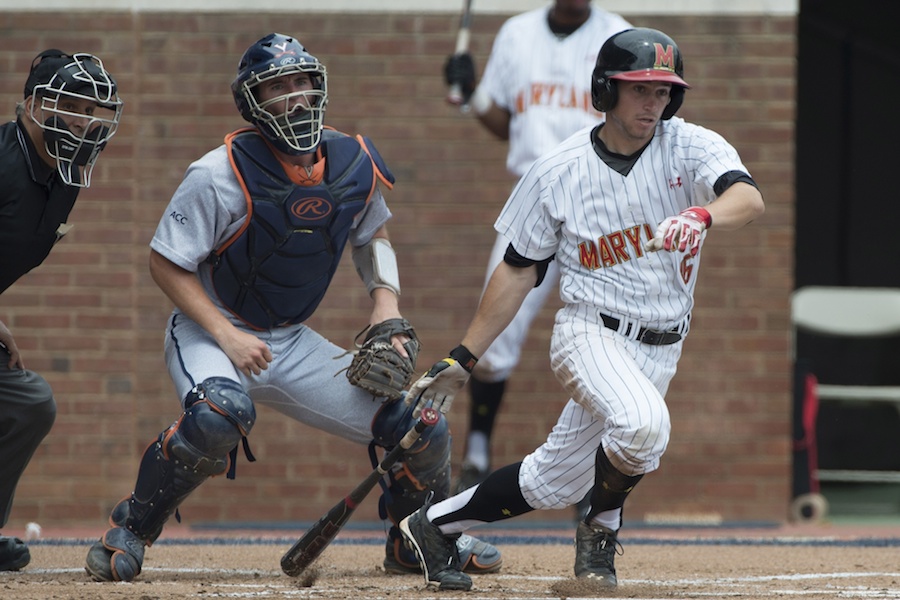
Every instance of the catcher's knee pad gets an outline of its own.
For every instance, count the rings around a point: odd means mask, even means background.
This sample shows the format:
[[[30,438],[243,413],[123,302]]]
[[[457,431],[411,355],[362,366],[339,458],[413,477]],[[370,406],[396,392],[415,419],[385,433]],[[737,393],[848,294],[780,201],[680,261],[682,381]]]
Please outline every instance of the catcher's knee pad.
[[[142,459],[134,492],[114,508],[110,518],[112,525],[126,528],[147,543],[152,543],[159,536],[166,521],[186,497],[208,477],[224,473],[228,466],[228,454],[250,430],[255,420],[255,410],[249,397],[237,383],[224,378],[210,378],[193,389],[186,400],[185,411],[177,422],[161,433],[158,439],[147,448]]]
[[[451,456],[449,427],[444,415],[440,415],[439,423],[426,429],[420,437],[404,455],[401,465],[390,473],[391,484],[388,493],[381,499],[391,521],[397,523],[420,507],[430,491],[434,491],[434,500],[439,501],[449,497],[450,481],[450,460]],[[417,422],[412,416],[413,407],[400,400],[393,403],[385,403],[373,419],[372,432],[377,445],[387,448],[393,448]]]

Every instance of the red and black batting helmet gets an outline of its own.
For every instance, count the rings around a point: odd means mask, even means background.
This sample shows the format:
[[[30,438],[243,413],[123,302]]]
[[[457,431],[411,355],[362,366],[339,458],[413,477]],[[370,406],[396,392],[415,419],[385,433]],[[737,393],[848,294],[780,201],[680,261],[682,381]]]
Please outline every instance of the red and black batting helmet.
[[[683,79],[684,70],[681,52],[672,38],[660,31],[648,28],[635,28],[622,31],[610,37],[600,49],[592,77],[592,104],[598,111],[606,112],[615,106],[617,99],[616,81],[644,81],[667,82],[672,84],[671,99],[660,118],[664,120],[670,119],[682,104],[685,90],[690,87]]]

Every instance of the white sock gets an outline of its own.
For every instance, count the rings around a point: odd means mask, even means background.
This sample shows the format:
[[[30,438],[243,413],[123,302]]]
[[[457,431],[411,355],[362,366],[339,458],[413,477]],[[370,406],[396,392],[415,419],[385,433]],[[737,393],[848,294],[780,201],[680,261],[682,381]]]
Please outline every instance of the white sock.
[[[469,433],[467,441],[467,448],[465,460],[480,470],[484,471],[488,469],[490,462],[490,452],[489,448],[488,437],[484,432],[478,431],[473,431]]]
[[[621,513],[622,509],[620,508],[613,509],[601,512],[591,519],[591,524],[603,526],[616,532],[620,527]]]

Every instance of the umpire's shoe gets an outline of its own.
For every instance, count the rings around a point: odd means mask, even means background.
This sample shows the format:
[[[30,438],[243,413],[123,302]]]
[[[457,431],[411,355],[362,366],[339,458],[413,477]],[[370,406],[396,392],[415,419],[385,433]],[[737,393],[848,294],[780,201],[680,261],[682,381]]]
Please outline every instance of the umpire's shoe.
[[[608,528],[597,525],[589,525],[580,521],[576,534],[576,555],[574,569],[577,578],[588,580],[599,588],[608,589],[615,588],[617,583],[614,560],[618,544],[616,532]]]
[[[0,571],[16,571],[28,565],[30,561],[30,552],[27,546],[21,539],[14,537],[0,536]]]
[[[114,527],[106,532],[100,540],[92,545],[86,557],[85,570],[94,581],[132,581],[140,574],[144,556],[145,542],[124,527]]]
[[[500,551],[493,545],[466,534],[461,534],[456,543],[462,571],[471,574],[484,574],[498,572],[502,565],[502,557]],[[385,572],[391,574],[421,574],[422,570],[415,553],[405,546],[402,535],[396,526],[392,526],[389,531],[386,547],[386,554],[383,565]]]
[[[431,503],[431,495],[421,508],[400,522],[399,527],[409,547],[414,550],[424,573],[426,585],[430,587],[437,587],[441,590],[454,590],[469,591],[472,586],[472,579],[461,570],[457,541],[460,535],[445,535],[427,519],[426,513]]]

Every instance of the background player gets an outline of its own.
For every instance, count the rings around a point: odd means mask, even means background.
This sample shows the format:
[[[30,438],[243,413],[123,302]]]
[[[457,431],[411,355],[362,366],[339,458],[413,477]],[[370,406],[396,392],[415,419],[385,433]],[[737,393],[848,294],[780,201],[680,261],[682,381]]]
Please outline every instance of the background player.
[[[122,102],[118,97],[116,83],[98,58],[88,54],[70,55],[55,49],[42,52],[34,59],[24,89],[24,100],[16,105],[16,120],[0,125],[0,180],[4,187],[0,200],[0,294],[23,275],[41,264],[69,228],[67,220],[81,189],[89,186],[91,172],[100,152],[116,131],[121,114]],[[0,528],[8,522],[17,484],[34,453],[53,425],[56,413],[56,405],[51,388],[42,376],[27,369],[14,337],[5,324],[0,320]],[[30,551],[19,538],[0,536],[0,571],[21,569],[30,562]]]
[[[552,5],[515,16],[504,23],[497,35],[482,78],[476,90],[474,62],[470,54],[454,55],[447,60],[445,74],[448,84],[460,83],[465,99],[483,126],[500,139],[509,141],[506,169],[518,180],[534,160],[580,129],[600,122],[603,116],[593,108],[590,99],[590,76],[599,48],[609,36],[631,26],[622,17],[592,6],[590,0],[556,0]],[[455,490],[461,491],[482,481],[489,472],[491,457],[490,442],[496,416],[501,404],[507,381],[518,362],[530,325],[558,283],[559,275],[556,265],[551,263],[543,283],[528,295],[517,315],[481,357],[469,383],[471,398],[465,456]],[[498,234],[488,262],[485,283],[501,260],[509,241]]]
[[[471,579],[459,570],[453,538],[476,524],[497,521],[536,510],[570,507],[592,488],[590,511],[577,528],[575,574],[604,589],[617,586],[614,560],[624,501],[644,475],[656,469],[669,441],[670,419],[664,398],[688,333],[703,240],[709,227],[727,231],[742,227],[765,211],[762,197],[734,148],[714,132],[673,117],[683,101],[686,88],[681,54],[674,41],[661,31],[638,28],[615,34],[600,48],[592,79],[592,100],[596,109],[606,112],[606,123],[582,130],[536,161],[517,185],[494,226],[510,240],[503,262],[497,266],[462,343],[411,387],[407,397],[447,410],[455,394],[463,387],[478,358],[513,317],[529,290],[541,281],[553,259],[560,265],[563,307],[558,313],[551,343],[551,367],[571,397],[545,443],[521,461],[493,472],[484,482],[435,505],[428,503],[400,523],[401,531],[420,556],[429,583],[445,589],[471,589]]]
[[[358,443],[392,448],[413,425],[412,409],[400,401],[400,389],[393,398],[376,397],[337,374],[347,371],[353,356],[305,325],[326,292],[347,243],[352,247],[353,261],[373,301],[370,326],[398,318],[399,273],[385,224],[392,217],[377,182],[390,188],[394,179],[372,143],[362,136],[352,137],[323,127],[328,98],[326,68],[294,38],[272,33],[252,44],[241,59],[231,91],[240,114],[254,126],[229,134],[223,144],[192,164],[163,214],[150,245],[150,273],[175,306],[166,331],[165,358],[184,412],[146,448],[133,491],[112,509],[110,529],[88,551],[85,570],[97,581],[131,581],[140,574],[145,549],[159,537],[166,521],[198,486],[212,476],[233,473],[239,443],[245,445],[255,421],[257,404],[265,405],[291,418]],[[395,523],[421,505],[429,491],[443,499],[450,488],[450,442],[446,419],[426,431],[392,475],[384,500],[387,514]],[[475,572],[496,571],[502,560],[494,547],[473,538],[464,538],[461,550]],[[399,570],[399,532],[392,526],[386,546],[385,569]],[[399,355],[413,357],[412,330],[390,340]]]

